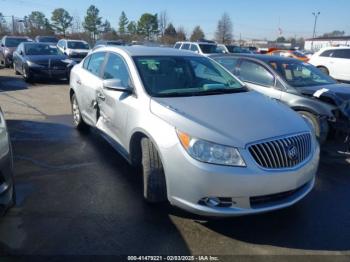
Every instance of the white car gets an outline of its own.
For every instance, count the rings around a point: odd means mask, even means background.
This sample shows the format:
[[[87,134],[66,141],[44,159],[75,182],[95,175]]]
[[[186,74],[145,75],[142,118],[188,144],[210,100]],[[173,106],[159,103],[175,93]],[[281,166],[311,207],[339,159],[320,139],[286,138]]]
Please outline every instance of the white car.
[[[309,61],[309,63],[315,66],[331,76],[337,80],[350,81],[350,47],[328,47],[321,50],[313,55]]]
[[[188,42],[184,41],[186,42],[179,42],[175,43],[174,48],[178,49],[183,50],[191,51],[202,55],[207,55],[215,53],[221,53],[223,52],[217,49],[218,45],[215,42],[211,41],[192,42]]]
[[[86,41],[80,40],[73,40],[61,39],[57,44],[58,49],[63,53],[67,55],[71,59],[77,62],[79,62],[84,58],[86,57],[90,50],[90,46],[89,45]]]

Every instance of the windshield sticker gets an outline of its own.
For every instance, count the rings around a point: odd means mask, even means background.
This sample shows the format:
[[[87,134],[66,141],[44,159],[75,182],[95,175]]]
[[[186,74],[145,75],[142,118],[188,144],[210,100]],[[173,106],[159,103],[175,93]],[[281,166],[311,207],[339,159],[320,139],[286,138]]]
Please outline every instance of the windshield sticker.
[[[323,88],[321,89],[316,91],[313,95],[313,96],[318,98],[324,93],[329,91],[329,89]]]

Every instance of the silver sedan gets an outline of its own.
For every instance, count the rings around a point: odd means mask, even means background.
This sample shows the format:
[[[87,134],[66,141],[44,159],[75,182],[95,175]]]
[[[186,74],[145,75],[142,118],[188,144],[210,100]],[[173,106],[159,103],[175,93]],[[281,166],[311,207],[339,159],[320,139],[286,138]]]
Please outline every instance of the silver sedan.
[[[100,130],[102,135],[133,165],[143,167],[144,198],[150,202],[170,201],[170,203],[194,213],[209,216],[232,216],[265,212],[286,207],[296,203],[309,193],[313,187],[319,160],[319,146],[308,123],[299,116],[294,111],[278,102],[252,91],[247,90],[243,83],[220,65],[208,58],[189,52],[179,51],[175,49],[140,47],[102,47],[93,52],[72,69],[70,81],[70,93],[74,122],[78,130],[85,131],[92,127]]]
[[[12,150],[5,120],[2,112],[0,108],[0,216],[9,208],[15,204],[15,194],[13,176],[13,165]]]

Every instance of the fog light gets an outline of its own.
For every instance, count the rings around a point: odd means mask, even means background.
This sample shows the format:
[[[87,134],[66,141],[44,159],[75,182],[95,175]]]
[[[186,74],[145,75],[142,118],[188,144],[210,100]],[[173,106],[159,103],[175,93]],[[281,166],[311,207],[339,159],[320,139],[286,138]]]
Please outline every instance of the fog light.
[[[219,206],[221,201],[218,198],[214,197],[209,197],[204,200],[205,205],[209,206],[210,207],[215,207]]]

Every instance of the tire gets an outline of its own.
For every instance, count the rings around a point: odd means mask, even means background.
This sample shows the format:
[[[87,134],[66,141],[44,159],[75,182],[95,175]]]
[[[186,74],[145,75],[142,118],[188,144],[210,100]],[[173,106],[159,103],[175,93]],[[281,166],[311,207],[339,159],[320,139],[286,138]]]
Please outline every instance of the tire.
[[[327,75],[329,75],[329,71],[326,67],[322,66],[321,66],[317,67],[317,68]]]
[[[28,70],[26,67],[24,67],[22,68],[23,76],[24,79],[26,81],[24,82],[31,83],[33,79]]]
[[[142,158],[143,180],[143,185],[144,197],[147,202],[152,203],[159,203],[167,201],[167,196],[166,183],[164,171],[162,163],[159,155],[154,145],[149,138],[143,138],[141,141]]]
[[[310,123],[314,130],[316,137],[321,145],[322,144],[327,140],[327,138],[329,130],[329,126],[326,120],[319,119],[315,114],[305,111],[298,111],[298,112],[304,119]]]
[[[20,75],[20,74],[16,68],[15,62],[13,65],[13,68],[15,75]]]
[[[90,126],[85,123],[82,117],[78,103],[77,99],[75,94],[73,94],[71,98],[71,106],[73,117],[73,123],[76,129],[77,129],[80,131],[87,131],[89,130]]]

